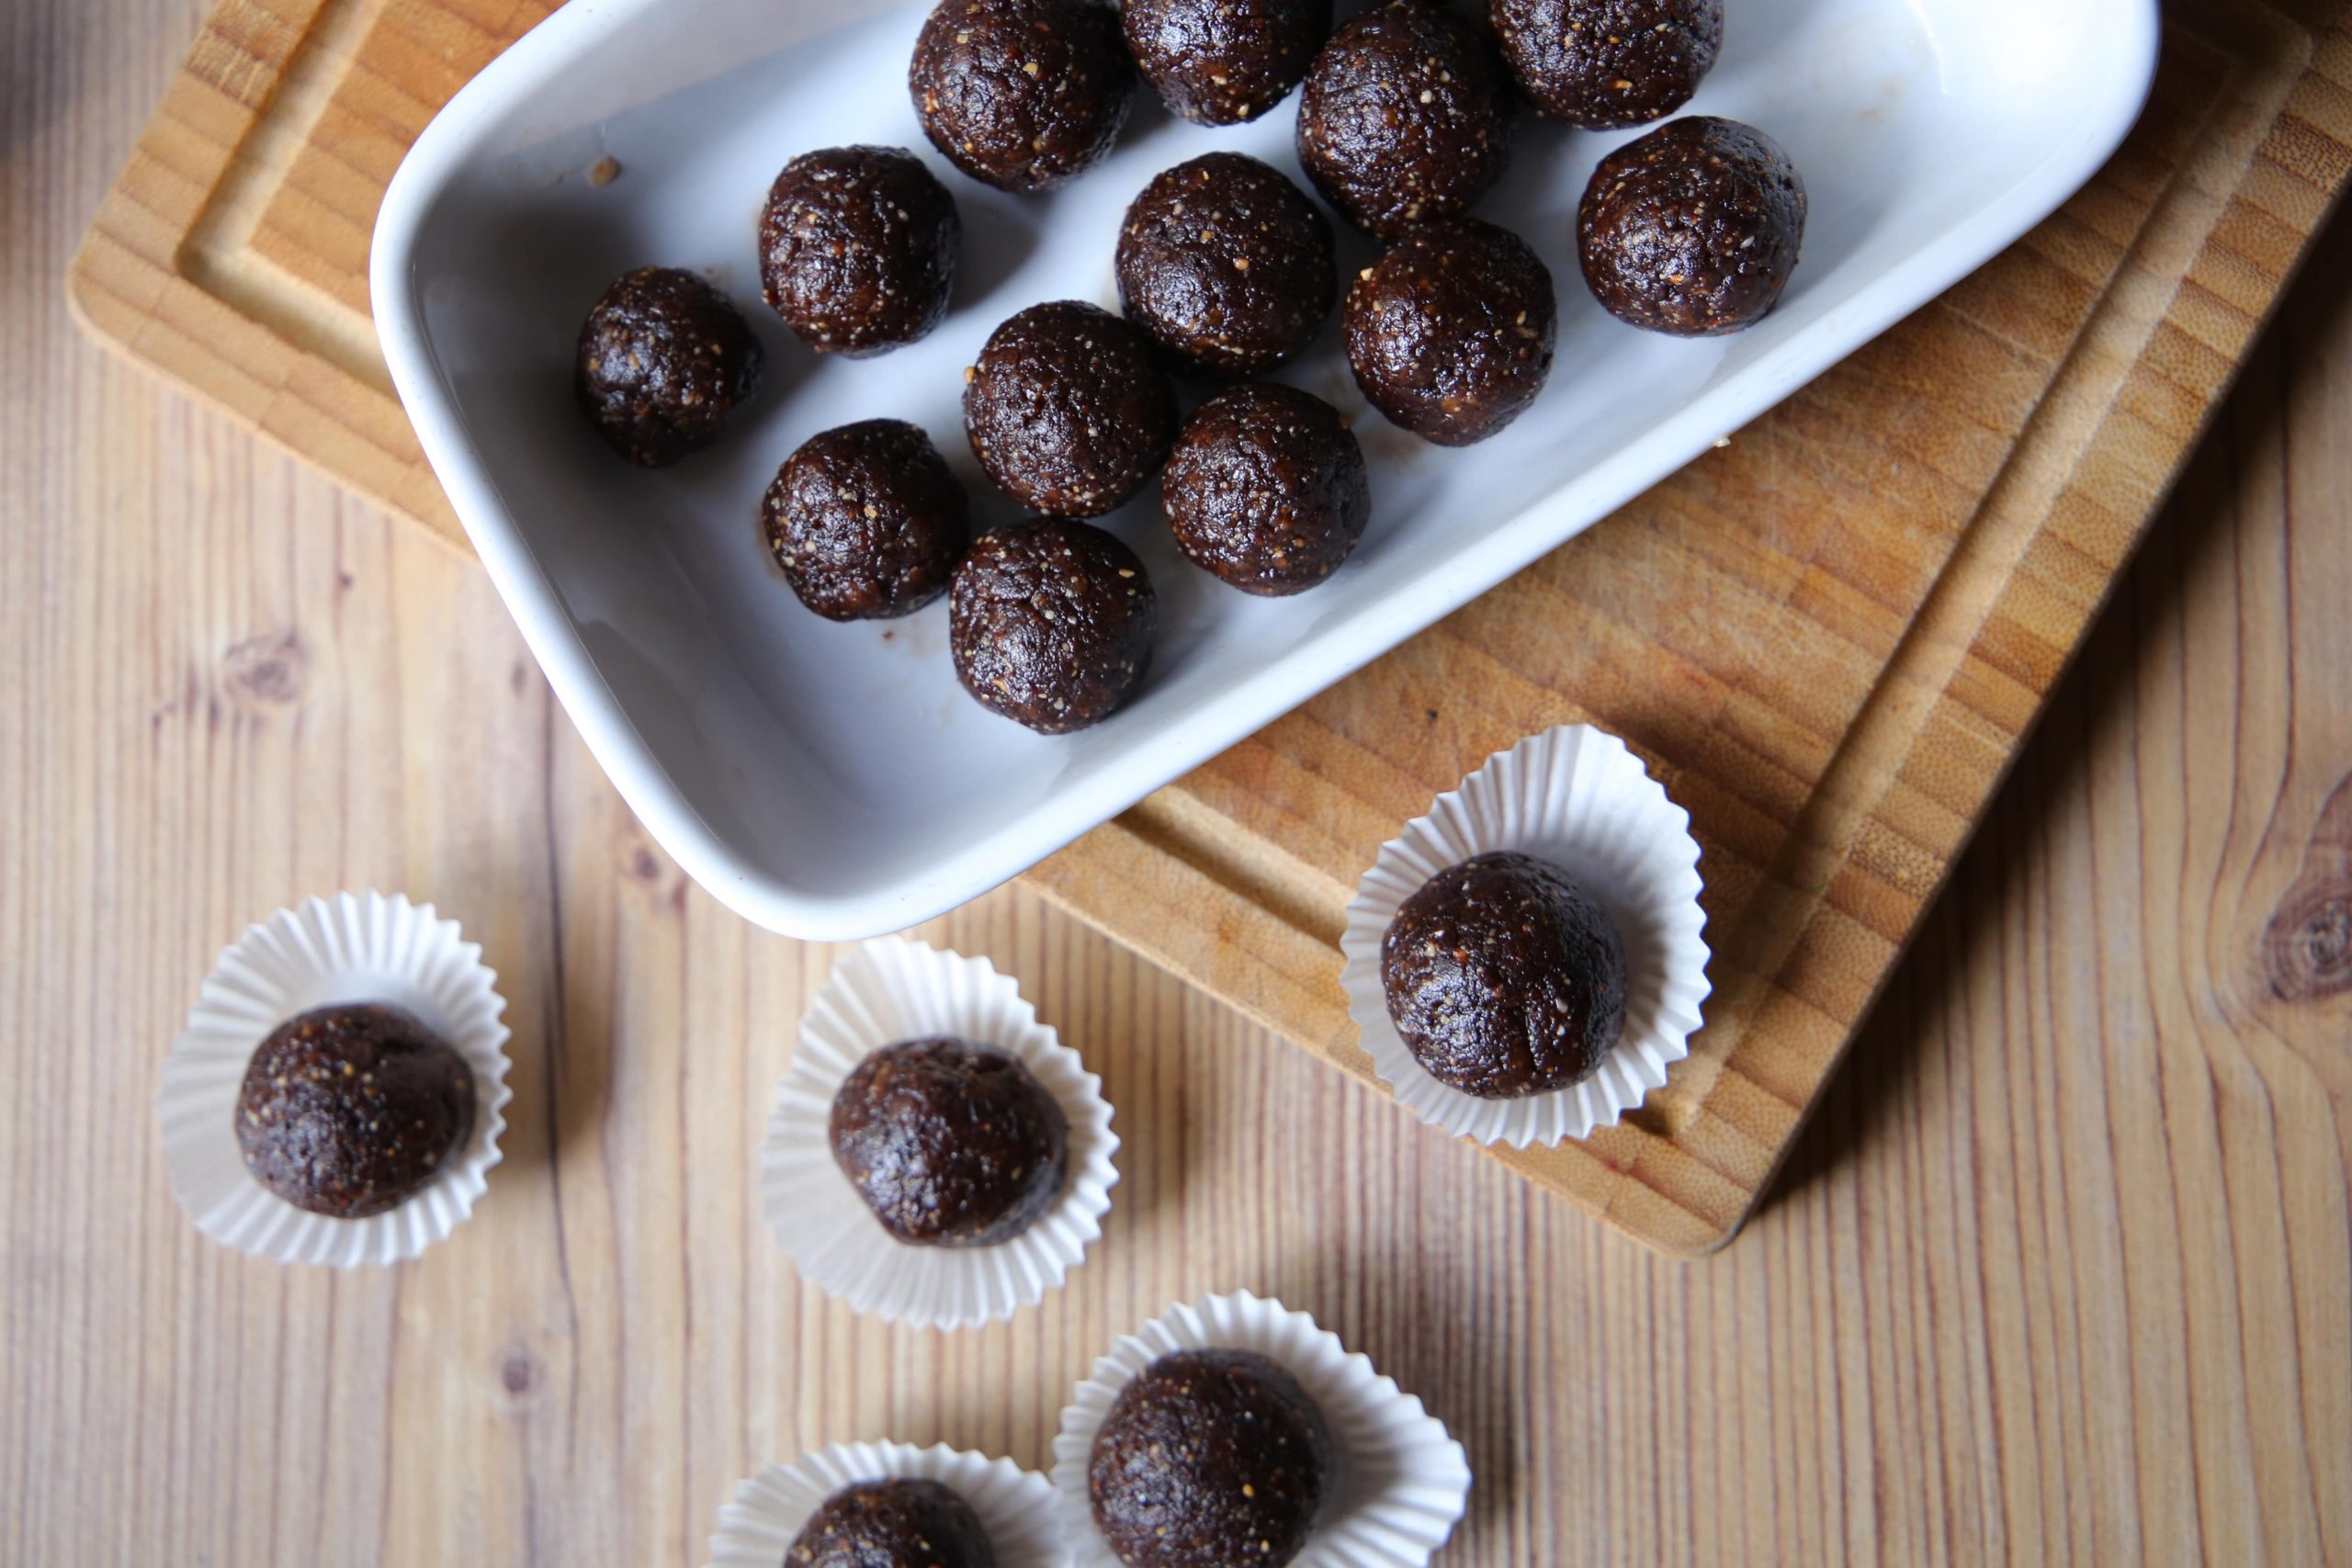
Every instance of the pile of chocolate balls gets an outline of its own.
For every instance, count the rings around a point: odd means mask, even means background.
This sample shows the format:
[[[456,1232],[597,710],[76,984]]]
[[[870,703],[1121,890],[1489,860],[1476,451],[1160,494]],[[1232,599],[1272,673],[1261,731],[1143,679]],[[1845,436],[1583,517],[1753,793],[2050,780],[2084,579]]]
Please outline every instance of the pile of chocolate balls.
[[[1163,513],[1184,556],[1237,590],[1285,596],[1322,583],[1351,553],[1372,510],[1365,457],[1340,412],[1304,389],[1261,379],[1308,348],[1340,304],[1349,366],[1367,401],[1387,421],[1435,445],[1466,446],[1505,429],[1540,395],[1552,369],[1557,306],[1550,271],[1520,235],[1469,213],[1504,173],[1521,99],[1541,116],[1599,130],[1660,120],[1690,100],[1723,45],[1722,0],[1492,0],[1482,20],[1436,0],[1388,0],[1336,28],[1329,0],[944,0],[921,28],[907,82],[928,140],[961,173],[1001,190],[1042,195],[1086,173],[1116,144],[1139,74],[1180,118],[1215,127],[1259,118],[1298,89],[1297,159],[1324,204],[1386,247],[1341,290],[1329,219],[1304,189],[1261,160],[1218,151],[1161,171],[1126,209],[1114,258],[1123,315],[1072,299],[1035,304],[1003,321],[963,378],[965,431],[982,472],[1036,517],[971,537],[965,491],[921,427],[872,420],[817,434],[789,457],[764,494],[760,519],[776,564],[807,608],[835,620],[899,616],[949,593],[952,656],[962,684],[986,708],[1047,734],[1097,724],[1132,699],[1151,663],[1156,595],[1136,552],[1094,524],[1159,476]],[[1799,257],[1807,198],[1788,155],[1753,126],[1700,115],[1673,119],[1602,158],[1581,199],[1576,235],[1584,280],[1609,312],[1636,327],[1687,336],[1738,332],[1773,309]],[[764,299],[809,350],[876,355],[923,338],[949,311],[962,230],[951,190],[906,149],[849,145],[798,155],[775,178],[756,236]],[[664,467],[716,441],[759,389],[762,350],[736,306],[696,273],[650,266],[624,275],[591,310],[578,344],[579,402],[610,447],[633,464]],[[1217,389],[1183,418],[1171,375]]]

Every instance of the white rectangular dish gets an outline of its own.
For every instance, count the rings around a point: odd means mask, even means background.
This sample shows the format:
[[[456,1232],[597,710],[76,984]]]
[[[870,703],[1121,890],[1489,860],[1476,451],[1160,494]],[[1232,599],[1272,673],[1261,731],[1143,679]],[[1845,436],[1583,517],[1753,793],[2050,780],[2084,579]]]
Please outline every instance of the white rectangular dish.
[[[1510,176],[1476,210],[1527,237],[1552,268],[1561,305],[1557,366],[1542,399],[1500,437],[1461,451],[1425,446],[1372,413],[1350,379],[1333,321],[1314,352],[1282,376],[1336,402],[1357,428],[1371,461],[1375,515],[1358,552],[1330,581],[1295,599],[1261,601],[1225,588],[1182,559],[1158,513],[1156,486],[1104,522],[1143,554],[1160,597],[1160,642],[1143,693],[1105,724],[1065,738],[1037,737],[978,707],[956,684],[941,603],[899,621],[835,625],[803,610],[764,553],[758,499],[783,457],[820,428],[886,414],[922,423],[972,491],[976,527],[1021,514],[979,476],[960,429],[961,373],[997,322],[1030,302],[1074,297],[1117,308],[1110,261],[1124,207],[1158,170],[1216,147],[1252,152],[1294,175],[1295,96],[1254,125],[1209,130],[1172,120],[1145,89],[1110,160],[1050,197],[1012,197],[956,174],[924,141],[905,89],[905,65],[925,6],[846,7],[816,0],[572,0],[465,87],[420,138],[386,192],[371,254],[372,310],[393,379],[429,460],[553,688],[634,812],[697,883],[764,928],[835,940],[905,928],[1001,883],[1499,581],[1704,450],[1994,255],[2083,185],[2128,131],[2154,75],[2156,0],[1728,0],[1724,54],[1690,109],[1756,122],[1789,149],[1812,199],[1803,260],[1778,311],[1734,339],[1670,341],[1614,322],[1583,288],[1571,234],[1576,200],[1600,155],[1635,132],[1578,133],[1523,117]],[[952,315],[923,343],[872,360],[826,360],[804,351],[758,300],[755,220],[775,171],[799,152],[855,141],[913,148],[946,180],[965,216],[965,252]],[[604,451],[571,401],[570,363],[582,315],[613,276],[646,263],[698,268],[735,297],[770,351],[762,400],[721,446],[671,470],[635,471]],[[1341,227],[1342,269],[1363,265],[1372,245]],[[598,186],[586,172],[608,157],[619,175]]]

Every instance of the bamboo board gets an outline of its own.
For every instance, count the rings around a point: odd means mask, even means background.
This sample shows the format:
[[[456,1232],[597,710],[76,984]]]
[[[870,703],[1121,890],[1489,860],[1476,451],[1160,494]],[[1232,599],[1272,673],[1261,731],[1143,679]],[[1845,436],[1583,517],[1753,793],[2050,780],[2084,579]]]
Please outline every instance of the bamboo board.
[[[1995,263],[1704,459],[1521,576],[1030,873],[1034,886],[1170,969],[1352,1073],[1367,1073],[1338,988],[1340,912],[1373,848],[1490,752],[1549,724],[1587,718],[1626,737],[1690,813],[1703,851],[1715,994],[1691,1058],[1633,1120],[1580,1145],[1499,1156],[1528,1177],[1668,1252],[1697,1255],[1727,1241],[1759,1197],[2352,165],[2352,4],[2345,0],[2178,0],[2150,109],[2110,166],[2059,213]],[[226,0],[212,15],[96,220],[68,280],[73,305],[93,333],[463,550],[463,539],[391,394],[366,313],[367,243],[381,189],[413,136],[463,81],[550,8],[536,0]]]

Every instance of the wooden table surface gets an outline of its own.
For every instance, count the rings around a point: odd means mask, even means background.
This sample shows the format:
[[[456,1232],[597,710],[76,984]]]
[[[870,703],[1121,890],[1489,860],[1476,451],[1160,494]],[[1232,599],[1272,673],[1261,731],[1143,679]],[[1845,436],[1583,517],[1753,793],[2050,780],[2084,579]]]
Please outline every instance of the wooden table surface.
[[[1722,1256],[1685,1265],[1649,1255],[1018,892],[995,894],[924,932],[1005,964],[1103,1076],[1127,1143],[1106,1238],[1066,1290],[1003,1327],[945,1337],[864,1323],[797,1282],[758,1218],[752,1154],[800,1010],[832,955],[757,932],[690,887],[634,824],[561,716],[482,576],[77,339],[58,289],[73,243],[196,26],[203,0],[14,0],[0,8],[0,1559],[9,1562],[692,1564],[738,1475],[834,1438],[943,1439],[1042,1466],[1065,1393],[1114,1335],[1176,1299],[1244,1285],[1310,1309],[1427,1401],[1466,1443],[1478,1482],[1448,1562],[2352,1562],[2352,222],[2336,221],[1761,1214]],[[435,900],[486,944],[516,1031],[507,1156],[473,1222],[415,1266],[349,1276],[280,1270],[202,1242],[169,1196],[151,1107],[157,1063],[213,953],[248,921],[309,893],[372,885]]]

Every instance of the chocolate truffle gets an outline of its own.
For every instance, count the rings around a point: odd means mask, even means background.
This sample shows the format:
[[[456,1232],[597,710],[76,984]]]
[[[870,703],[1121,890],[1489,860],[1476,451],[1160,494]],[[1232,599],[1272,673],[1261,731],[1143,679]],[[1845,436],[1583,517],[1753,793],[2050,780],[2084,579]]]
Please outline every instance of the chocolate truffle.
[[[763,355],[749,326],[724,294],[696,274],[674,268],[648,267],[630,272],[615,282],[590,311],[578,340],[574,383],[580,404],[609,447],[631,462],[646,468],[664,467],[714,442],[757,389]]]
[[[907,1244],[953,1247],[994,1245],[1021,1235],[1059,1193],[1067,1166],[1067,1119],[1058,1102],[1017,1059],[997,1046],[936,1037],[894,1043],[870,1054],[840,1086],[830,1111],[829,1131],[833,1157],[890,1235]]]
[[[1609,312],[1635,326],[1679,335],[1716,335],[1746,329],[1772,310],[1797,264],[1808,209],[1804,187],[1790,158],[1773,140],[1750,125],[1696,115],[1674,121],[1623,145],[1601,160],[1580,202],[1577,232],[1580,264],[1590,288]]]
[[[947,310],[960,238],[960,221],[950,193],[919,159],[902,149],[854,145],[806,153],[786,164],[773,185],[761,222],[761,265],[764,297],[805,345],[819,352],[865,357],[918,340],[933,330]]]
[[[1156,622],[1156,596],[1140,560],[1124,543],[1092,525],[1050,518],[993,530],[978,538],[952,579],[950,601],[950,649],[961,682],[984,707],[1045,734],[1066,733],[1100,722],[1129,700],[1148,671]]]
[[[463,1055],[407,1012],[385,1005],[348,1004],[316,1009],[280,1024],[252,1055],[240,1091],[235,1130],[245,1167],[262,1185],[298,1208],[332,1217],[359,1219],[389,1211],[431,1184],[471,1132],[476,1112],[476,1079]]]
[[[1212,152],[1161,172],[1128,208],[1115,254],[1115,272],[1126,316],[1189,367],[1214,377],[1261,375],[1309,346],[1330,312],[1338,288],[1330,223],[1310,199],[1280,172],[1256,159],[1234,152]]]
[[[1202,405],[1182,427],[1163,478],[1161,500],[1174,536],[1188,558],[1234,587],[1266,596],[1294,594],[1322,581],[1349,556],[1363,531],[1372,510],[1365,465],[1359,445],[1336,410],[1310,393],[1279,383],[1252,383],[1228,389]]]
[[[1174,391],[1154,361],[1150,342],[1129,322],[1089,303],[1064,301],[1033,306],[1002,322],[989,337],[975,367],[967,370],[963,406],[968,438],[984,472],[1012,499],[1050,516],[1090,517],[1112,511],[1140,489],[1163,462],[1178,424]]]
[[[810,1516],[786,1553],[784,1568],[994,1568],[997,1557],[977,1514],[960,1495],[943,1483],[926,1479],[895,1477],[854,1483],[831,1495]]]
[[[1516,234],[1479,220],[1463,219],[1425,226],[1396,243],[1352,283],[1343,313],[1347,351],[1355,379],[1369,400],[1390,421],[1439,445],[1459,446],[1487,439],[1515,420],[1540,392],[1552,367],[1556,305],[1549,270]]]
[[[1144,75],[1174,116],[1206,126],[1252,121],[1278,104],[1301,80],[1331,28],[1332,0],[1122,0],[1122,20],[1128,46]]]
[[[1093,1518],[1105,1540],[1127,1568],[1229,1568],[1243,1563],[1280,1568],[1304,1547],[1327,1501],[1333,1448],[1323,1414],[1293,1375],[1268,1358],[1243,1349],[1175,1351],[1149,1364],[1119,1392],[1094,1438],[1089,1460],[1088,1488]]]
[[[1625,979],[1622,942],[1614,921],[1589,892],[1557,868],[1527,855],[1506,852],[1481,855],[1441,872],[1404,902],[1388,928],[1382,945],[1382,980],[1389,1015],[1421,1066],[1451,1088],[1485,1099],[1514,1099],[1567,1088],[1591,1074],[1615,1044],[1622,1030]]]
[[[1490,0],[1490,17],[1506,62],[1521,90],[1544,116],[1600,130],[1641,124],[1662,118],[1687,103],[1717,59],[1723,39],[1722,0]]]
[[[820,615],[837,621],[901,616],[942,594],[969,539],[965,491],[922,428],[902,422],[878,418],[823,431],[800,446],[781,468],[763,498],[763,523],[771,551],[803,604]]]
[[[910,88],[927,136],[960,170],[987,184],[1017,193],[1050,189],[1085,171],[1110,152],[1128,112],[1135,73],[1114,11],[1095,0],[943,0],[922,28],[910,69]]]
[[[1411,226],[1464,211],[1487,192],[1503,173],[1508,149],[1511,104],[1508,75],[1491,40],[1476,24],[1430,0],[1392,0],[1343,24],[1318,54],[1306,80],[1296,130],[1297,156],[1317,187],[1352,223],[1378,236],[1394,237]]]

